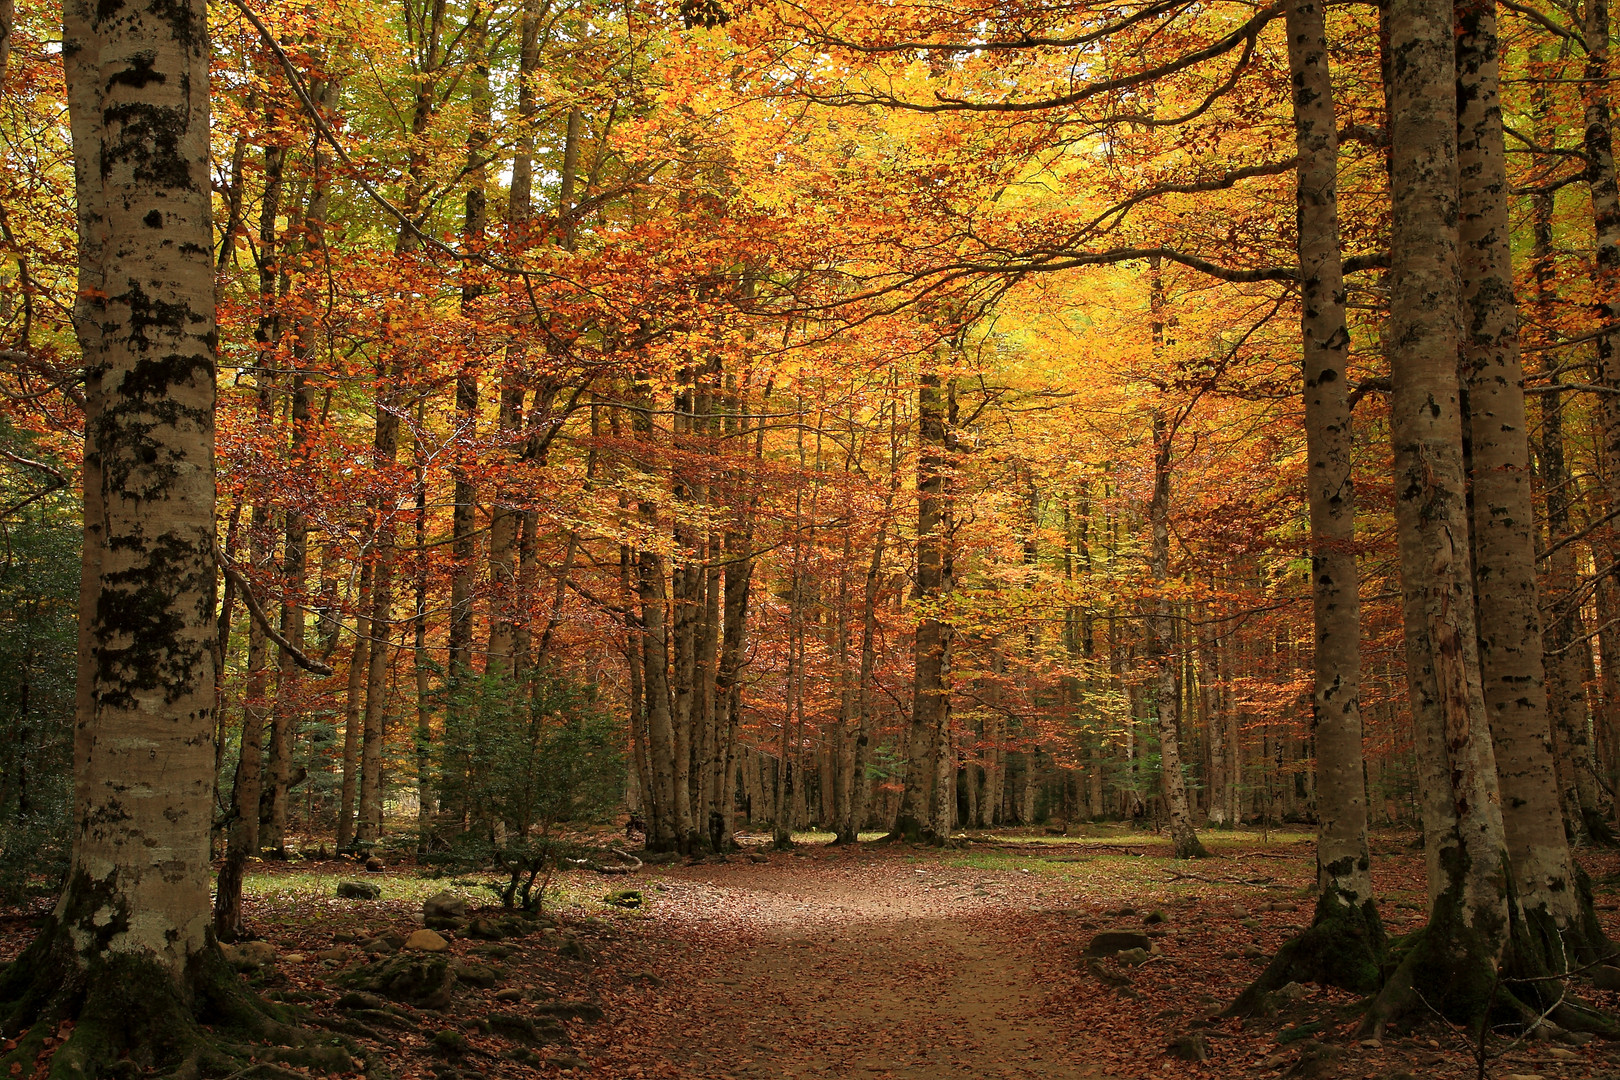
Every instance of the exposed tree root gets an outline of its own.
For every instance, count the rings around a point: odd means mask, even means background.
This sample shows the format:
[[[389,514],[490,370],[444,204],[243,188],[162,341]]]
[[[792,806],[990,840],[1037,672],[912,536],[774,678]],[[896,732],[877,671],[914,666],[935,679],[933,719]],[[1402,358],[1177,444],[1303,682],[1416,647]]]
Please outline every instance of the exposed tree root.
[[[1516,935],[1516,949],[1529,955],[1542,957],[1548,972],[1560,972],[1599,963],[1613,963],[1620,952],[1620,946],[1609,940],[1595,914],[1590,878],[1577,864],[1575,886],[1578,895],[1579,915],[1563,925],[1544,907],[1523,905],[1524,925]]]
[[[314,1025],[355,1038],[364,1038],[396,1048],[399,1044],[386,1034],[352,1017],[327,1018],[323,1017],[312,1017],[309,1022]]]
[[[104,951],[83,958],[53,917],[19,959],[0,973],[0,1031],[17,1042],[14,1049],[0,1058],[0,1074],[31,1075],[45,1061],[48,1080],[119,1080],[152,1074],[184,1080],[308,1077],[295,1069],[348,1073],[362,1057],[369,1076],[384,1077],[387,1071],[354,1042],[302,1028],[289,1008],[268,1003],[246,988],[215,947],[195,957],[183,979],[176,981],[165,967],[142,955]]]
[[[1357,993],[1371,993],[1379,988],[1385,960],[1385,935],[1375,906],[1370,900],[1358,909],[1346,905],[1331,890],[1319,898],[1312,927],[1284,944],[1264,971],[1224,1013],[1229,1016],[1249,1016],[1263,1009],[1267,995],[1292,982],[1306,982],[1337,987]]]
[[[1609,1039],[1620,1039],[1620,1026],[1613,1018],[1600,1013],[1580,1002],[1566,999],[1553,1009],[1549,1017],[1565,1030],[1588,1033]]]
[[[1493,962],[1478,936],[1458,920],[1446,919],[1443,905],[1429,926],[1405,939],[1403,956],[1370,1005],[1360,1030],[1364,1036],[1379,1037],[1391,1023],[1437,1017],[1466,1031],[1479,1031],[1482,1024],[1521,1029],[1540,1023],[1620,1039],[1620,1023],[1580,1003],[1569,992],[1569,980],[1579,969],[1576,957],[1590,954],[1607,942],[1600,930],[1554,926],[1545,911],[1511,919],[1508,945],[1499,962]],[[1589,885],[1586,906],[1590,913]]]
[[[1398,967],[1370,1003],[1359,1030],[1361,1037],[1382,1038],[1387,1027],[1391,1021],[1409,1014],[1421,1006],[1413,984],[1413,971],[1410,963],[1403,963]]]
[[[916,845],[939,847],[947,845],[947,837],[942,837],[925,823],[917,820],[901,817],[896,822],[890,832],[880,839],[879,843],[906,843]]]

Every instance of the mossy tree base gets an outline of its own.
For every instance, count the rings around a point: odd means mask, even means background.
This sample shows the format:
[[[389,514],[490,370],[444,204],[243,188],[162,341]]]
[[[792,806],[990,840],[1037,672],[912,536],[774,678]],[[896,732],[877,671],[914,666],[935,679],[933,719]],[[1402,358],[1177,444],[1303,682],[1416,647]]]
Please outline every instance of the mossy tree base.
[[[180,981],[153,959],[132,953],[77,954],[69,934],[52,918],[18,960],[0,971],[0,1030],[17,1045],[0,1059],[0,1074],[33,1075],[41,1059],[49,1061],[45,1074],[51,1080],[120,1080],[153,1074],[183,1080],[228,1076],[248,1080],[307,1080],[308,1074],[294,1068],[331,1072],[351,1072],[361,1051],[354,1043],[300,1029],[289,1009],[270,1004],[248,990],[215,947],[197,955]],[[379,1061],[366,1059],[367,1076],[386,1077]]]
[[[1310,983],[1331,986],[1366,995],[1380,989],[1385,961],[1386,939],[1375,904],[1369,900],[1356,908],[1344,903],[1337,893],[1327,892],[1319,898],[1312,927],[1283,945],[1262,974],[1226,1009],[1226,1015],[1249,1016],[1263,1009],[1267,996],[1292,982]]]
[[[1570,973],[1580,967],[1579,955],[1607,943],[1591,918],[1592,928],[1566,927],[1560,930],[1543,911],[1511,919],[1508,943],[1499,961],[1493,959],[1484,939],[1459,919],[1443,899],[1429,925],[1403,941],[1400,960],[1371,1003],[1361,1029],[1364,1035],[1379,1037],[1389,1025],[1408,1019],[1419,1022],[1436,1016],[1466,1031],[1479,1033],[1487,1026],[1521,1030],[1533,1023],[1620,1038],[1620,1023],[1581,1004],[1569,991]],[[1590,916],[1589,889],[1586,907]]]
[[[1476,1034],[1486,1023],[1521,1029],[1537,1021],[1614,1038],[1620,1037],[1620,1023],[1583,1005],[1568,992],[1569,973],[1613,957],[1616,951],[1595,917],[1590,878],[1577,866],[1575,882],[1581,915],[1561,926],[1546,908],[1512,903],[1507,945],[1499,962],[1493,958],[1485,938],[1467,924],[1450,894],[1443,896],[1427,927],[1392,944],[1387,943],[1375,904],[1371,900],[1352,908],[1331,891],[1319,898],[1312,928],[1283,945],[1266,969],[1224,1013],[1231,1016],[1248,1016],[1266,1010],[1267,996],[1291,982],[1309,982],[1372,995],[1361,1033],[1379,1037],[1389,1025],[1410,1021],[1415,1024],[1438,1018]]]
[[[1608,821],[1600,811],[1588,807],[1581,811],[1581,835],[1569,837],[1572,841],[1589,843],[1595,847],[1620,847],[1620,836],[1616,836]]]
[[[1492,1016],[1505,1019],[1503,1007],[1516,1018],[1523,1014],[1519,1004],[1503,987],[1496,964],[1479,936],[1461,928],[1451,927],[1452,933],[1444,933],[1433,923],[1402,941],[1403,955],[1372,1001],[1362,1025],[1362,1034],[1379,1038],[1389,1024],[1412,1018],[1420,1021],[1437,1017],[1472,1032]]]
[[[1195,835],[1191,835],[1191,839],[1175,843],[1175,857],[1182,860],[1211,858],[1211,853]]]
[[[1620,948],[1608,938],[1596,916],[1590,877],[1577,863],[1574,868],[1574,885],[1578,914],[1560,926],[1556,917],[1543,906],[1533,906],[1528,900],[1523,903],[1524,926],[1516,927],[1515,950],[1542,958],[1542,965],[1548,972],[1565,971],[1600,963],[1614,963]]]
[[[925,822],[902,815],[896,821],[891,831],[882,838],[882,843],[904,843],[940,847],[945,846],[946,838],[938,834]]]

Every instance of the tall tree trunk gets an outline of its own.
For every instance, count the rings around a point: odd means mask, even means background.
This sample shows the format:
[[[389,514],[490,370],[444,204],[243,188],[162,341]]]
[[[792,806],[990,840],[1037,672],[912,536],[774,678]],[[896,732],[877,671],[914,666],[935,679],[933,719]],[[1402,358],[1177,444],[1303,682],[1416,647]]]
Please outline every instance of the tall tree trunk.
[[[1609,507],[1620,507],[1620,471],[1613,467],[1620,459],[1620,392],[1620,324],[1620,188],[1613,156],[1609,58],[1610,44],[1610,14],[1608,0],[1585,0],[1583,40],[1587,51],[1582,89],[1584,113],[1584,148],[1593,217],[1596,300],[1594,313],[1600,330],[1596,336],[1595,380],[1610,391],[1597,397],[1602,436],[1602,456],[1611,466],[1605,473]],[[1611,545],[1610,560],[1616,555]]]
[[[648,754],[651,785],[647,793],[652,809],[647,846],[654,851],[676,850],[684,837],[676,811],[676,741],[671,710],[669,600],[667,572],[663,556],[656,551],[643,549],[635,557],[636,582],[641,611],[642,672],[648,735]],[[650,535],[659,527],[658,504],[648,499],[638,500],[637,515]],[[638,441],[650,443],[652,435],[652,416],[645,407],[634,414],[632,425]],[[649,471],[646,463],[637,463],[643,474]]]
[[[365,683],[371,639],[371,582],[374,565],[369,557],[369,549],[362,547],[360,576],[355,607],[356,629],[348,667],[345,700],[345,721],[339,806],[335,842],[338,852],[345,853],[352,850],[355,833],[355,811],[358,786]]]
[[[721,577],[722,539],[719,533],[711,533],[707,541],[702,594],[703,602],[698,625],[695,661],[694,716],[694,823],[711,850],[724,850],[725,822],[715,815],[724,815],[716,789],[716,763],[721,751],[719,730],[719,703],[714,691],[720,642],[722,585]]]
[[[374,561],[370,621],[372,641],[367,658],[366,701],[362,734],[356,839],[362,845],[373,845],[381,838],[383,823],[382,758],[386,733],[390,674],[394,658],[392,647],[397,498],[380,496],[371,544]],[[426,135],[439,106],[438,86],[444,59],[441,49],[448,0],[430,0],[425,27],[416,43],[416,92],[410,127],[413,143],[407,167],[405,217],[413,223],[419,215],[427,186]],[[401,394],[399,383],[403,362],[396,343],[389,346],[393,354],[378,362],[376,373],[372,467],[389,480],[397,459]],[[395,255],[407,258],[421,246],[418,229],[402,224],[396,236]]]
[[[516,561],[515,592],[515,618],[512,641],[512,676],[520,685],[529,686],[533,655],[533,605],[539,573],[539,542],[540,520],[538,511],[531,507],[520,510]],[[555,395],[555,383],[548,380],[548,384],[535,392],[533,405],[527,417],[527,434],[520,457],[529,471],[543,469],[547,463],[549,438],[539,434],[547,424],[555,422],[552,411]]]
[[[851,566],[853,555],[853,529],[845,528],[842,535],[842,550],[838,568],[837,591],[832,622],[829,628],[829,652],[836,667],[838,692],[837,718],[831,741],[832,762],[830,812],[825,819],[835,835],[835,841],[850,813],[855,735],[851,728],[856,716],[857,683],[851,656]]]
[[[947,682],[950,661],[951,631],[938,609],[948,594],[949,524],[944,506],[948,498],[946,409],[939,373],[927,369],[920,374],[918,393],[918,443],[916,583],[912,597],[919,607],[915,636],[913,700],[904,795],[892,837],[909,840],[944,840],[932,830],[937,803],[936,788],[941,759],[950,757],[950,747],[939,742],[941,727],[949,724]]]
[[[703,557],[691,572],[701,577],[693,586],[699,600],[695,626],[693,692],[692,819],[698,842],[709,850],[724,850],[728,808],[721,808],[716,789],[716,760],[720,753],[719,704],[715,689],[721,629],[723,539],[719,532],[704,528],[698,547]],[[701,442],[696,448],[707,458],[714,454],[720,432],[717,398],[722,384],[719,360],[715,358],[701,371],[696,388],[693,432]],[[710,505],[713,501],[708,482],[700,487],[702,503]]]
[[[216,726],[214,740],[215,771],[217,776],[223,772],[225,747],[227,740],[225,728],[226,702],[226,663],[235,615],[235,604],[238,589],[234,577],[226,576],[216,621],[215,656],[215,698]],[[239,499],[233,506],[228,517],[222,551],[226,559],[235,559],[238,547],[239,526],[242,504]],[[79,614],[81,635],[89,614],[81,610]],[[93,468],[95,464],[93,456],[86,459],[87,463],[83,468]]]
[[[741,709],[741,676],[745,658],[748,607],[753,565],[750,555],[752,541],[748,535],[728,530],[725,535],[726,563],[723,584],[721,643],[716,670],[714,691],[724,749],[717,762],[714,808],[725,816],[725,831],[722,836],[722,849],[731,844],[731,824],[736,772],[736,748]]]
[[[300,697],[301,670],[290,651],[284,648],[278,650],[274,729],[282,734],[278,755],[273,755],[272,784],[267,845],[284,854],[290,800],[287,785],[290,779],[291,749],[302,704]],[[305,648],[309,518],[296,496],[284,510],[283,599],[278,617],[281,636],[299,652]],[[305,372],[317,349],[315,320],[308,312],[297,319],[289,385],[289,465],[295,475],[309,470],[307,456],[312,434],[313,395]],[[300,261],[306,277],[317,269],[325,254],[325,228],[330,199],[330,150],[318,143],[312,160],[313,181],[301,221],[303,245]],[[335,77],[313,82],[311,89],[314,101],[325,112],[336,107],[339,87]]]
[[[1206,725],[1209,733],[1209,754],[1210,762],[1208,822],[1211,826],[1229,826],[1233,824],[1229,816],[1230,759],[1238,750],[1226,737],[1226,701],[1220,678],[1220,645],[1215,631],[1213,607],[1204,610],[1206,625],[1198,629],[1198,659],[1201,670],[1199,685]]]
[[[280,732],[279,752],[273,756],[269,805],[263,846],[284,858],[290,803],[289,787],[298,719],[302,712],[299,691],[300,669],[289,650],[278,649],[272,732]],[[279,628],[282,638],[302,653],[305,643],[304,595],[307,572],[307,517],[294,505],[284,511],[283,587],[284,595],[279,617]],[[293,391],[294,454],[302,454],[303,437],[297,433],[308,431],[307,392],[298,376]],[[300,398],[305,407],[300,411]]]
[[[624,653],[628,676],[628,698],[627,707],[630,730],[630,746],[637,790],[644,819],[644,842],[650,844],[659,833],[658,816],[662,811],[652,777],[649,750],[647,703],[644,688],[643,642],[640,626],[627,603],[624,618]],[[635,560],[630,545],[620,544],[620,594],[630,598],[634,593]],[[622,493],[620,499],[621,509],[628,507],[628,501]]]
[[[1418,945],[1404,960],[1367,1017],[1370,1028],[1379,1029],[1387,1016],[1426,1001],[1453,1020],[1475,1021],[1489,999],[1508,937],[1507,855],[1493,753],[1480,681],[1467,519],[1458,376],[1457,132],[1455,42],[1452,4],[1444,0],[1394,0],[1389,10],[1393,223],[1389,344],[1397,528],[1405,612],[1408,681],[1423,795],[1431,918]]]
[[[433,838],[433,819],[436,808],[432,719],[431,662],[427,646],[427,622],[429,583],[427,537],[427,484],[426,471],[428,448],[421,444],[421,433],[425,421],[423,405],[419,403],[417,414],[417,444],[415,448],[414,591],[413,633],[414,637],[414,668],[416,699],[416,721],[414,742],[418,803],[417,832],[417,850],[419,854],[427,853]]]
[[[539,34],[543,0],[521,0],[519,28],[519,68],[516,88],[517,106],[516,142],[509,188],[509,222],[521,234],[532,219],[534,160],[535,139],[533,126],[537,111],[534,80],[539,67]]]
[[[242,885],[248,860],[258,853],[262,791],[263,737],[269,712],[265,700],[266,680],[264,676],[267,639],[258,621],[249,619],[248,677],[243,697],[243,719],[237,766],[233,777],[231,810],[225,859],[218,876],[213,911],[213,928],[216,938],[223,942],[236,942],[245,932],[242,917]]]
[[[865,575],[857,678],[853,691],[855,711],[855,727],[850,763],[847,808],[837,827],[837,840],[842,843],[856,843],[859,832],[867,817],[870,786],[867,774],[871,758],[871,745],[875,708],[873,681],[876,667],[876,628],[877,608],[887,536],[887,513],[873,542],[873,550]]]
[[[268,640],[258,619],[248,618],[249,642],[243,698],[242,753],[252,758],[251,769],[239,762],[233,795],[233,810],[242,810],[247,816],[242,833],[243,846],[235,855],[242,860],[259,855],[266,845],[264,805],[268,795],[272,801],[275,779],[285,767],[286,750],[284,734],[278,739],[272,719],[267,668]],[[249,527],[250,564],[257,570],[269,565],[268,534],[270,529],[269,510],[262,504],[254,508]],[[264,752],[267,726],[270,734],[270,753],[267,758]],[[233,853],[227,850],[228,862]]]
[[[1385,938],[1372,889],[1362,748],[1359,577],[1354,546],[1355,490],[1347,363],[1349,350],[1337,208],[1337,135],[1322,0],[1291,0],[1286,13],[1298,159],[1296,196],[1311,543],[1314,641],[1312,715],[1316,754],[1318,830],[1317,855],[1318,897],[1312,928],[1286,944],[1245,996],[1252,998],[1296,979],[1327,983],[1364,994],[1378,987]]]
[[[690,435],[698,425],[695,365],[688,365],[680,374],[672,412],[673,441],[677,456],[671,471],[673,537],[678,560],[671,575],[671,635],[673,648],[671,717],[674,740],[674,811],[678,844],[681,850],[691,852],[699,841],[694,811],[696,780],[695,770],[699,627],[703,617],[706,573],[703,567],[703,540],[693,521],[703,501],[703,488],[688,475],[690,465],[681,452],[690,450]]]
[[[1593,700],[1589,711],[1597,734],[1598,764],[1606,779],[1602,802],[1607,802],[1610,815],[1614,812],[1613,793],[1620,771],[1617,761],[1620,748],[1617,744],[1616,711],[1620,706],[1620,635],[1615,629],[1620,619],[1620,584],[1611,576],[1599,578],[1595,596],[1598,652],[1601,668],[1593,682]],[[1577,610],[1572,621],[1572,641],[1578,643],[1567,653],[1579,662],[1590,657],[1589,640]],[[1586,699],[1585,686],[1577,683],[1583,705]],[[1584,680],[1588,664],[1582,663],[1581,674]]]
[[[489,550],[489,627],[485,674],[509,676],[513,674],[518,618],[517,551],[522,513],[511,504],[512,493],[509,483],[498,483],[491,511]],[[523,390],[517,370],[508,370],[501,388],[497,425],[502,441],[515,444],[522,421]]]
[[[449,619],[447,633],[447,677],[453,696],[465,686],[470,675],[477,557],[476,525],[478,493],[474,475],[478,467],[476,449],[479,396],[478,367],[471,356],[461,362],[455,380],[455,431],[450,441],[453,448],[452,575]],[[484,242],[488,223],[487,192],[488,175],[487,148],[492,121],[487,48],[488,18],[481,4],[476,5],[468,23],[473,32],[474,66],[471,90],[475,113],[467,139],[468,186],[463,205],[463,246],[475,249]],[[460,303],[463,316],[475,320],[483,288],[477,280],[469,280],[462,285]],[[522,25],[526,44],[532,36],[531,22],[526,8]],[[514,168],[513,186],[519,178]]]
[[[1584,961],[1601,955],[1604,939],[1589,940],[1585,928],[1597,926],[1589,902],[1583,910],[1561,818],[1548,722],[1548,699],[1543,664],[1527,425],[1510,241],[1509,192],[1499,95],[1499,62],[1494,0],[1464,0],[1456,6],[1459,122],[1459,242],[1463,325],[1462,354],[1472,440],[1474,556],[1481,680],[1503,798],[1501,813],[1519,901],[1544,961],[1564,967],[1566,938]]]
[[[485,671],[488,676],[513,676],[522,664],[515,659],[518,633],[518,556],[522,512],[513,506],[510,483],[498,478],[490,512],[488,572],[489,624]],[[541,8],[540,0],[524,0],[520,24],[517,143],[508,195],[508,223],[518,237],[526,236],[534,217],[533,193],[534,149],[533,123],[536,111],[533,80],[538,64],[537,38]],[[521,347],[511,350],[500,390],[496,426],[509,463],[521,458],[524,389],[522,370],[527,351]]]
[[[741,709],[741,677],[746,664],[748,613],[754,565],[753,533],[758,497],[753,495],[745,502],[742,522],[729,521],[723,536],[724,563],[720,645],[715,671],[714,690],[718,728],[723,731],[724,752],[719,757],[715,789],[715,809],[725,817],[721,848],[731,847],[734,792],[736,785],[736,748]],[[726,435],[734,437],[747,429],[740,416],[745,398],[738,390],[734,376],[727,375],[727,411],[723,423]],[[756,461],[763,453],[764,422],[756,424],[754,454]],[[739,489],[748,470],[739,467],[728,471],[729,481]],[[757,783],[757,766],[745,760],[745,769],[751,768]]]
[[[213,424],[216,370],[209,161],[209,48],[204,5],[138,2],[107,9],[69,0],[64,9],[63,57],[73,140],[80,274],[74,316],[87,374],[85,532],[80,674],[75,740],[71,864],[59,902],[24,955],[0,975],[0,994],[12,1030],[77,1018],[78,1023],[53,1052],[52,1068],[63,1075],[108,1076],[126,1054],[139,1066],[169,1052],[168,1069],[205,1038],[195,1018],[214,979],[231,986],[210,936],[210,824],[214,806],[215,504]]]
[[[1160,745],[1161,785],[1173,847],[1177,858],[1201,858],[1209,855],[1197,836],[1190,809],[1180,751],[1179,692],[1176,682],[1171,601],[1162,595],[1154,601],[1154,614],[1148,619],[1150,658],[1155,671],[1155,720]],[[1169,518],[1174,429],[1161,408],[1155,407],[1152,418],[1153,457],[1153,488],[1149,509],[1151,536],[1149,572],[1160,591],[1169,585]],[[1150,264],[1150,304],[1155,352],[1164,349],[1164,293],[1161,268],[1156,257]]]
[[[284,254],[277,226],[283,203],[285,149],[273,143],[263,149],[264,186],[258,228],[257,261],[259,310],[254,340],[258,351],[256,408],[258,421],[267,428],[273,426],[272,387],[281,327],[276,281]],[[284,836],[286,788],[290,775],[288,744],[288,719],[279,705],[272,716],[266,702],[266,652],[263,647],[262,630],[255,625],[249,632],[262,635],[256,659],[250,647],[248,695],[255,698],[256,723],[271,715],[269,746],[262,777],[256,774],[250,782],[255,791],[252,835],[253,854],[268,846],[276,856],[284,853]],[[265,569],[270,562],[268,532],[271,527],[266,493],[257,500],[250,529],[251,564],[256,571]],[[277,121],[277,109],[266,108],[265,124],[273,128]],[[259,798],[268,802],[269,815],[261,814]],[[274,826],[278,809],[284,828],[280,831]],[[268,826],[261,837],[261,824]]]
[[[1579,800],[1571,791],[1559,733],[1584,728],[1589,718],[1581,657],[1578,603],[1573,595],[1579,584],[1575,545],[1569,541],[1571,494],[1574,484],[1566,459],[1563,426],[1563,394],[1553,389],[1540,395],[1542,439],[1539,449],[1546,506],[1547,537],[1550,549],[1547,555],[1546,615],[1542,640],[1553,755],[1565,826],[1573,836],[1581,833]],[[1550,331],[1544,347],[1556,343],[1550,329],[1554,324],[1553,193],[1543,192],[1532,196],[1533,267],[1535,320]],[[1534,99],[1538,138],[1550,134],[1551,88],[1538,87]],[[1560,359],[1556,350],[1545,348],[1542,367],[1550,384],[1559,383]]]
[[[791,804],[792,792],[789,788],[802,785],[802,775],[793,765],[796,745],[793,732],[796,711],[802,720],[803,692],[803,638],[804,542],[802,496],[796,492],[794,517],[792,522],[793,550],[788,598],[788,623],[786,691],[777,751],[775,779],[772,795],[773,846],[780,850],[792,847],[791,834],[796,823]],[[801,425],[801,471],[803,458]]]
[[[1322,0],[1293,0],[1287,11],[1297,150],[1297,226],[1301,273],[1301,326],[1304,355],[1305,421],[1309,458],[1308,491],[1312,530],[1314,653],[1313,729],[1317,760],[1319,924],[1334,918],[1357,924],[1366,944],[1381,955],[1382,933],[1372,892],[1362,749],[1359,576],[1354,547],[1355,484],[1352,471],[1353,435],[1348,390],[1349,344],[1337,214],[1337,138]],[[1349,989],[1371,989],[1365,976]]]
[[[357,826],[355,836],[360,845],[373,845],[380,838],[382,827],[382,760],[393,653],[391,645],[396,522],[394,518],[392,497],[380,498],[371,544],[372,572],[372,591],[369,621],[370,645],[367,658],[365,707],[361,735]],[[398,421],[390,392],[382,380],[378,381],[373,450],[374,467],[385,471],[393,465],[397,455]]]
[[[1600,458],[1610,466],[1604,471],[1606,501],[1610,511],[1620,507],[1620,438],[1620,330],[1614,329],[1620,325],[1620,187],[1614,161],[1609,54],[1611,46],[1609,0],[1585,0],[1582,38],[1587,56],[1581,89],[1584,109],[1584,147],[1594,226],[1595,314],[1600,330],[1596,337],[1595,382],[1607,391],[1596,396],[1602,443]],[[1583,824],[1602,841],[1614,843],[1613,834],[1598,817],[1587,815],[1583,806]],[[1563,764],[1573,766],[1572,773],[1587,767],[1575,749],[1565,751]],[[1611,565],[1620,557],[1620,544],[1614,543],[1612,530],[1605,557]]]

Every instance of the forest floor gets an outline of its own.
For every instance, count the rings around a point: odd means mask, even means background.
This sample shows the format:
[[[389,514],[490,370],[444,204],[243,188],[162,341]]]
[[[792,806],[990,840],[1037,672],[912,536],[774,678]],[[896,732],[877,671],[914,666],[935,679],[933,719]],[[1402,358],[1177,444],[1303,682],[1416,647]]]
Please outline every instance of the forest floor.
[[[1388,1080],[1478,1075],[1467,1041],[1437,1023],[1372,1044],[1356,1039],[1357,1002],[1349,995],[1307,986],[1272,1017],[1242,1022],[1216,1016],[1260,970],[1279,944],[1310,920],[1314,865],[1309,835],[1210,833],[1213,859],[1178,864],[1162,838],[1122,828],[1088,827],[1083,837],[982,835],[944,851],[872,844],[836,849],[813,837],[789,853],[764,852],[755,837],[747,853],[720,860],[647,866],[633,876],[561,874],[548,897],[550,917],[498,942],[450,931],[447,950],[465,976],[436,1008],[356,1000],[351,979],[391,958],[375,942],[417,929],[425,897],[448,887],[479,907],[489,895],[475,878],[432,879],[403,864],[373,874],[339,861],[263,865],[248,878],[247,918],[275,956],[246,975],[270,997],[305,1006],[315,1022],[347,1030],[381,1054],[399,1080],[571,1075],[605,1080],[819,1078],[918,1080],[970,1078],[1337,1077]],[[1620,1046],[1530,1041],[1487,1063],[1492,1080],[1620,1078]],[[1375,880],[1390,933],[1407,933],[1423,922],[1422,865],[1408,835],[1389,833],[1375,838]],[[1140,965],[1086,965],[1080,952],[1102,930],[1149,932],[1155,951]],[[1610,933],[1619,938],[1620,853],[1582,853]],[[20,952],[34,916],[18,911],[0,919],[0,958]],[[379,885],[379,900],[336,899],[340,880]],[[1620,994],[1581,986],[1582,998],[1620,1014]],[[632,910],[602,902],[618,889],[639,889],[644,903]],[[1169,1052],[1175,1039],[1195,1041],[1209,1059],[1186,1061]]]

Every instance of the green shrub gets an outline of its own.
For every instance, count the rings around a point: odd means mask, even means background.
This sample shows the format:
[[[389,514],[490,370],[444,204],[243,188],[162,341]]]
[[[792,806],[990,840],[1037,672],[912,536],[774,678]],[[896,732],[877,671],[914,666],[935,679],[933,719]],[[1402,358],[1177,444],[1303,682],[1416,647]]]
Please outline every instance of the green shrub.
[[[502,677],[485,677],[449,695],[444,735],[436,748],[436,788],[443,812],[437,836],[428,845],[428,861],[450,871],[493,866],[505,873],[506,881],[499,891],[505,907],[537,908],[541,898],[534,885],[563,856],[576,853],[577,844],[559,838],[559,825],[596,823],[613,815],[622,797],[626,766],[618,743],[621,726],[601,705],[592,688],[563,673],[549,669],[531,674],[523,685]]]

